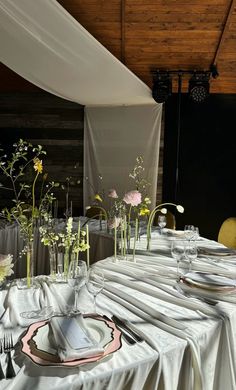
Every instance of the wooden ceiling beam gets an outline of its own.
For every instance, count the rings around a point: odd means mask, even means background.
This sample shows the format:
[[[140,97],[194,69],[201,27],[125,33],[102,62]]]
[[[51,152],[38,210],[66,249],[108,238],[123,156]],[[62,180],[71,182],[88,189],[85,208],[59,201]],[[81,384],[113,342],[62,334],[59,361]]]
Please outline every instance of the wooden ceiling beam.
[[[121,61],[124,65],[126,63],[125,48],[125,25],[126,19],[125,21],[126,11],[126,0],[121,0]]]
[[[213,65],[217,65],[217,61],[219,56],[221,52],[222,46],[224,42],[226,37],[226,33],[228,32],[229,27],[232,17],[235,5],[236,5],[236,0],[232,0],[227,13],[223,29],[222,30],[221,34],[217,47],[214,57],[213,61]]]

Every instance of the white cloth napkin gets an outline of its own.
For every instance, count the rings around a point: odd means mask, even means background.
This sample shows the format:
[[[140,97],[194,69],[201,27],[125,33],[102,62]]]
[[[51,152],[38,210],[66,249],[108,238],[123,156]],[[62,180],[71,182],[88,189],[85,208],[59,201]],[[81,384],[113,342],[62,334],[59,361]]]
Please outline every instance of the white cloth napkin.
[[[53,334],[58,350],[58,354],[61,360],[61,361],[78,359],[87,358],[94,356],[101,356],[104,352],[104,348],[98,345],[89,332],[85,325],[82,315],[79,315],[75,317],[54,317],[50,320],[50,324]]]
[[[18,289],[17,286],[12,286],[9,290],[4,302],[5,312],[1,320],[5,328],[9,328],[14,327],[19,325],[25,327],[30,324],[30,320],[24,318],[20,316],[22,312],[39,310],[44,307],[43,293],[40,288],[34,289],[33,288],[21,290]]]

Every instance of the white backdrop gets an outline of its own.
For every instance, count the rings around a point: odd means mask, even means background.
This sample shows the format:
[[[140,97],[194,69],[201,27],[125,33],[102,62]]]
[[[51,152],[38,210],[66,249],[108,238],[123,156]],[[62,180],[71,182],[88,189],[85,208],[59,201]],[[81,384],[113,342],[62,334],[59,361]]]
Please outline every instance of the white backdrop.
[[[101,105],[130,104],[144,104],[153,103],[150,89],[136,76],[117,59],[87,31],[55,0],[0,0],[0,61],[29,81],[47,91],[64,98],[84,105],[91,104]]]
[[[26,79],[43,89],[60,97],[89,106],[97,106],[86,109],[84,164],[85,174],[95,185],[99,171],[104,175],[104,183],[107,188],[114,186],[123,191],[128,189],[128,174],[133,166],[138,155],[144,156],[149,178],[152,184],[151,195],[155,200],[156,190],[161,114],[162,105],[155,103],[151,95],[151,90],[136,76],[117,59],[90,34],[55,0],[0,0],[0,60],[7,66]],[[88,203],[88,190],[85,185],[84,192],[85,203]]]
[[[84,156],[84,174],[96,190],[115,188],[121,197],[128,190],[135,189],[135,184],[133,180],[129,178],[129,174],[134,166],[135,162],[137,156],[142,155],[144,160],[145,173],[149,182],[151,183],[150,192],[150,196],[154,202],[156,197],[157,174],[162,110],[160,105],[155,105],[142,106],[98,107],[86,107],[85,111]],[[90,185],[84,185],[84,205],[85,207],[91,203],[91,198],[94,194]],[[100,173],[103,177],[102,182],[99,178]]]

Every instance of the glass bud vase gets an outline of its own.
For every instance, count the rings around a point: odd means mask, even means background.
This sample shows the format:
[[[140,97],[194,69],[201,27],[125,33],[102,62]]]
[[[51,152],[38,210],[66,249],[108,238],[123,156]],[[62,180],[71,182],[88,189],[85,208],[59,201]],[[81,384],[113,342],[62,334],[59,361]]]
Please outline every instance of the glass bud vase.
[[[25,250],[24,250],[26,261],[26,278],[18,279],[17,282],[17,287],[20,289],[24,289],[28,288],[35,287],[34,278],[34,253],[33,249],[34,249],[33,241],[28,241],[25,246]]]
[[[56,250],[53,246],[49,246],[49,257],[50,275],[50,279],[52,280],[56,280],[57,266],[57,254]]]

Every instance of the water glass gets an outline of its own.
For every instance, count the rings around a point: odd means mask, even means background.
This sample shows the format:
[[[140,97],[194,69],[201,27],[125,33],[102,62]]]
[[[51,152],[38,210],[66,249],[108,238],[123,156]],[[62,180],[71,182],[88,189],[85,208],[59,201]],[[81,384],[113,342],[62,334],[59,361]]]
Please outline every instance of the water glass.
[[[177,261],[177,277],[179,277],[179,264],[181,260],[181,259],[185,257],[185,242],[181,240],[173,240],[171,246],[171,254],[173,258]]]
[[[94,312],[97,313],[96,306],[96,298],[99,293],[103,290],[104,286],[104,275],[102,270],[97,267],[93,267],[89,269],[88,276],[86,284],[86,286],[89,292],[93,295],[94,301]]]
[[[167,221],[166,220],[166,216],[164,215],[158,215],[158,225],[160,228],[160,234],[162,234],[163,229],[166,225]]]
[[[195,233],[194,232],[194,226],[192,225],[185,225],[184,228],[184,232],[186,239],[187,240],[189,241],[193,239]]]
[[[193,270],[192,269],[192,263],[197,257],[197,247],[195,243],[193,242],[188,242],[185,248],[185,255],[186,257],[189,262],[189,271]]]
[[[78,309],[78,294],[81,287],[85,284],[87,275],[87,266],[85,262],[86,261],[78,260],[72,260],[70,263],[68,273],[68,283],[71,288],[75,291],[75,300],[74,307],[71,313],[75,313],[81,310]]]

